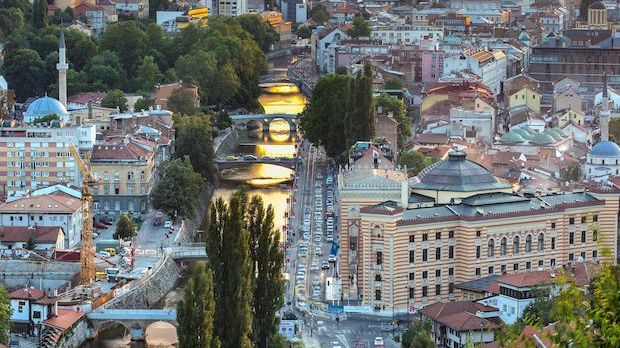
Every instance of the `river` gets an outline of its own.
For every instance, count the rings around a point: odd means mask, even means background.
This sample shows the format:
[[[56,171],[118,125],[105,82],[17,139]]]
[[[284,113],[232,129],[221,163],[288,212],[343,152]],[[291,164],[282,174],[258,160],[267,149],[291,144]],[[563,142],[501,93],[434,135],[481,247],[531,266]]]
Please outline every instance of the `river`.
[[[245,185],[249,195],[260,195],[266,204],[271,204],[274,209],[274,224],[282,233],[285,222],[284,214],[287,207],[288,188],[293,170],[273,164],[264,164],[260,163],[221,171],[218,185],[213,195],[213,200],[220,198],[228,199],[234,191]],[[239,137],[239,145],[234,153],[242,155],[250,154],[260,157],[292,157],[296,151],[296,144],[299,139],[299,134],[291,134],[288,130],[288,124],[275,122],[270,125],[270,132],[255,131],[251,132],[242,132]],[[105,332],[96,340],[85,343],[81,348],[118,348],[173,347],[177,341],[175,328],[168,323],[154,323],[149,326],[145,334],[146,342],[131,342],[128,333],[123,327],[117,326]],[[293,86],[277,90],[272,88],[265,92],[259,97],[259,101],[268,114],[296,114],[302,111],[307,99]],[[179,282],[177,288],[169,293],[158,307],[165,308],[175,308],[178,301],[182,296],[185,279],[181,278]],[[270,75],[286,75],[285,68],[288,62],[284,60],[280,60],[268,66]]]

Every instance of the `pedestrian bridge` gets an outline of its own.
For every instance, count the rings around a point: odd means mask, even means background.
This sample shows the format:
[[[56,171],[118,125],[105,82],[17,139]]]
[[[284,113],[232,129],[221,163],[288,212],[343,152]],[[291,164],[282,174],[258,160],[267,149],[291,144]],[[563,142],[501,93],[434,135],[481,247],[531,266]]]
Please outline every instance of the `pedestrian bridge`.
[[[274,158],[266,157],[260,158],[254,159],[248,159],[240,158],[235,160],[219,159],[215,160],[214,162],[219,169],[224,169],[236,167],[244,165],[260,163],[277,165],[294,169],[296,164],[300,160],[297,158]]]
[[[232,124],[239,128],[246,130],[256,130],[269,131],[272,123],[284,121],[289,125],[289,129],[292,133],[297,131],[297,115],[289,114],[244,114],[240,115],[231,115],[230,117]]]
[[[153,309],[127,309],[109,310],[106,309],[102,310],[96,310],[86,315],[87,318],[92,325],[95,332],[94,337],[96,337],[102,332],[115,326],[121,325],[127,329],[130,333],[132,340],[143,340],[146,331],[149,325],[156,322],[166,322],[176,327],[178,324],[176,320],[176,310],[168,309],[159,310]]]
[[[187,244],[183,244],[171,247],[168,251],[171,258],[176,261],[187,261],[205,259],[207,258],[206,247],[204,243],[189,243]]]

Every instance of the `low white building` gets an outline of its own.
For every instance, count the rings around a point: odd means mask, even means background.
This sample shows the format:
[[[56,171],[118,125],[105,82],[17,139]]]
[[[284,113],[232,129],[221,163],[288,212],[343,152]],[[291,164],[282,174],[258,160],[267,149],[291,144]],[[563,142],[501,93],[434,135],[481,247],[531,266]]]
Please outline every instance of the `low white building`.
[[[3,227],[28,227],[35,228],[39,226],[58,227],[62,227],[65,234],[64,247],[73,248],[80,242],[82,225],[82,207],[80,197],[60,190],[50,193],[45,193],[45,191],[37,195],[31,195],[7,202],[0,205],[0,220]]]
[[[490,145],[493,141],[495,126],[495,121],[493,115],[489,113],[477,111],[460,107],[450,108],[450,136],[459,136],[463,138],[474,138]]]
[[[334,62],[335,60],[336,49],[341,46],[341,42],[349,38],[345,31],[338,27],[331,29],[327,29],[323,27],[315,28],[311,38],[312,42],[312,55],[317,66],[320,72],[324,72],[328,71],[328,62]]]
[[[444,58],[444,62],[443,75],[449,75],[467,70],[475,74],[481,78],[481,82],[493,90],[494,96],[502,92],[502,82],[506,80],[506,69],[507,63],[506,56],[501,50],[491,51],[481,50],[477,51],[465,53]]]
[[[372,27],[371,38],[380,40],[385,44],[407,44],[418,43],[420,39],[426,38],[431,39],[441,39],[444,35],[444,31],[442,28],[428,25],[376,25]]]
[[[9,294],[11,311],[11,316],[12,332],[28,333],[38,335],[42,325],[45,320],[57,314],[58,310],[56,297],[51,293],[47,293],[43,290],[31,288],[25,288],[14,291]]]
[[[65,237],[62,227],[54,226],[39,226],[25,227],[27,226],[12,227],[0,226],[0,248],[3,254],[8,256],[13,251],[20,250],[27,247],[31,239],[35,244],[32,250],[39,251],[50,251],[57,249],[65,249]]]

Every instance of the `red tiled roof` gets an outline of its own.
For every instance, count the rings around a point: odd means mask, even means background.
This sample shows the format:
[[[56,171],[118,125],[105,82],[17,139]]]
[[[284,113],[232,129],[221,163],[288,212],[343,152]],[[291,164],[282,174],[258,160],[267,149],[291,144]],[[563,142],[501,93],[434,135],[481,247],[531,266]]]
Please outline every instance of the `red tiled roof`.
[[[437,134],[426,133],[418,135],[414,138],[414,142],[416,143],[425,144],[437,144],[444,145],[448,143],[450,139],[449,135],[443,134]]]
[[[58,309],[57,316],[48,319],[44,321],[45,325],[56,327],[65,330],[69,328],[85,315],[83,312],[74,310],[62,309]]]
[[[443,316],[435,320],[459,332],[466,331],[479,330],[481,326],[481,321],[485,330],[490,330],[494,329],[498,327],[498,325],[486,319],[478,317],[474,314],[467,312],[460,312],[454,314]]]
[[[54,226],[37,226],[35,230],[25,226],[6,226],[4,227],[0,227],[0,242],[25,242],[32,237],[39,243],[43,243],[47,244],[50,243],[55,244],[58,239],[58,235],[62,233],[62,227]]]
[[[74,11],[76,15],[77,16],[85,14],[88,11],[106,11],[103,7],[87,3],[82,3],[74,8]]]
[[[498,279],[497,278],[497,282],[517,287],[529,287],[537,285],[553,283],[554,277],[551,276],[551,271],[529,271],[531,272],[526,272],[514,274],[507,274]]]
[[[78,93],[68,97],[68,102],[72,103],[81,104],[85,104],[91,102],[94,104],[100,104],[102,99],[106,96],[106,93],[100,92],[81,92],[83,93]],[[79,6],[82,6],[88,4],[83,4]],[[76,9],[77,12],[79,5]]]
[[[117,159],[126,160],[138,160],[141,158],[147,158],[152,153],[145,149],[133,143],[127,143],[129,144],[109,145],[99,145],[95,146],[92,156],[92,161],[103,160]]]
[[[110,0],[97,0],[96,3],[97,5],[102,6],[111,6],[117,4],[114,1]]]
[[[46,291],[37,289],[24,288],[22,289],[16,290],[10,293],[9,296],[10,299],[37,300],[45,296],[45,292]]]
[[[81,200],[63,192],[55,192],[49,194],[34,196],[28,196],[10,202],[4,203],[0,205],[0,213],[73,213],[81,208]]]
[[[441,317],[463,312],[476,313],[477,311],[488,312],[493,312],[498,310],[492,307],[486,306],[482,304],[476,302],[464,301],[455,301],[453,302],[446,302],[444,303],[440,302],[429,305],[420,310],[421,313],[432,319],[436,319]]]

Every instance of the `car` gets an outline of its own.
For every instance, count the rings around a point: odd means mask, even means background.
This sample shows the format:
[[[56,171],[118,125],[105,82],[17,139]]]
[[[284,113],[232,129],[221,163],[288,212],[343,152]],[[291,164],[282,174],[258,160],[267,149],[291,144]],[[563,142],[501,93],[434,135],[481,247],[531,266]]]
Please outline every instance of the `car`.
[[[275,158],[271,157],[262,157],[261,159],[264,161],[275,161]]]
[[[310,268],[311,270],[315,271],[319,270],[319,266],[317,261],[315,264],[314,260]]]
[[[336,262],[336,256],[334,255],[329,255],[329,259],[328,257],[329,262]]]
[[[109,258],[111,257],[110,253],[109,253],[105,251],[100,251],[98,252],[97,253],[97,254],[105,258]]]
[[[320,234],[316,234],[314,238],[314,242],[317,243],[317,242],[320,243],[321,241],[321,236]]]
[[[326,242],[331,242],[329,243],[333,242],[334,238],[333,240],[333,235],[328,235],[326,238]]]
[[[108,226],[100,222],[95,222],[93,225],[93,227],[100,229],[107,229]]]
[[[319,172],[316,176],[317,180],[319,180],[323,179],[323,174]]]
[[[318,256],[322,256],[323,254],[322,248],[316,248],[315,251],[315,255]]]
[[[312,284],[314,286],[320,285],[320,278],[317,276],[316,275],[313,279]]]
[[[113,225],[112,221],[111,221],[105,217],[101,217],[100,220],[103,224],[108,225],[108,226]]]
[[[249,161],[256,161],[257,159],[257,157],[253,155],[245,155],[243,158],[244,160]]]
[[[228,157],[227,155],[225,159],[228,161],[236,161],[240,159],[240,157],[239,156],[229,155]]]
[[[112,248],[106,248],[102,250],[106,252],[112,257],[116,256],[117,252],[116,253],[116,249]]]
[[[307,310],[308,308],[308,304],[306,302],[298,301],[297,300],[296,307],[300,310]]]
[[[321,269],[329,269],[330,267],[329,263],[327,261],[323,261],[321,265]]]
[[[166,220],[163,227],[166,229],[172,228],[173,224],[172,220]]]
[[[315,290],[313,292],[313,297],[319,297],[320,295],[320,289],[319,291]]]
[[[10,348],[18,348],[20,347],[20,343],[18,339],[16,338],[11,338],[10,341]]]
[[[374,342],[374,346],[377,347],[382,347],[384,346],[384,342],[382,337],[375,337]]]
[[[322,188],[322,182],[320,181],[316,181],[315,184],[315,188]]]

